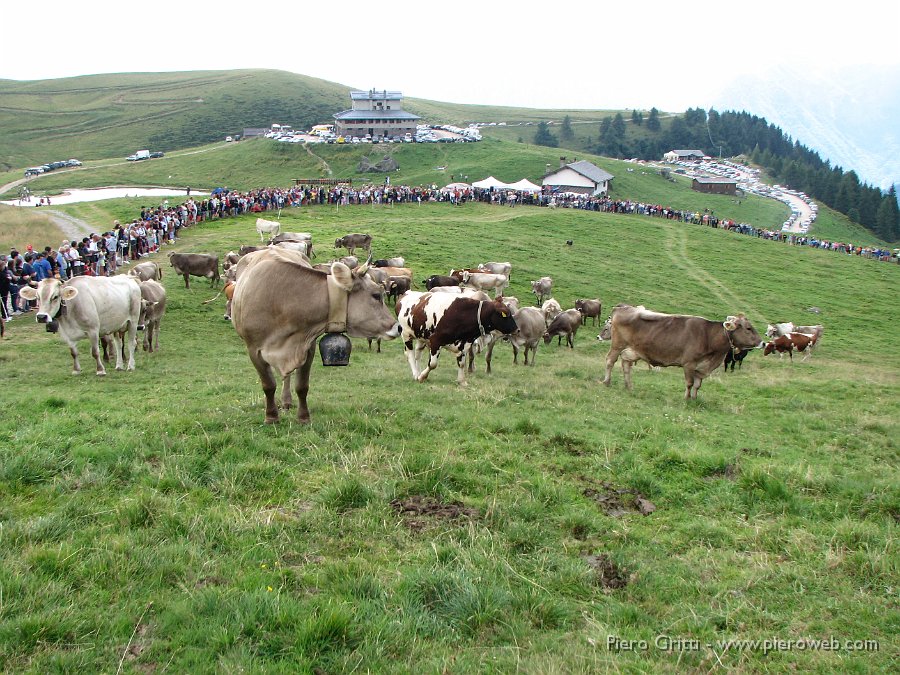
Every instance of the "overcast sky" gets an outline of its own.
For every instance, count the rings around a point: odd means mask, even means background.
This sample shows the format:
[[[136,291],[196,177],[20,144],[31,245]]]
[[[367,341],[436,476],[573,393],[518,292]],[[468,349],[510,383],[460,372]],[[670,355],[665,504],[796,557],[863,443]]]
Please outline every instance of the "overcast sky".
[[[3,8],[4,31],[0,46],[0,79],[30,80],[100,73],[252,68],[274,68],[312,76],[353,87],[401,90],[405,96],[443,101],[548,108],[656,108],[671,111],[710,106],[721,88],[744,73],[764,73],[776,63],[827,71],[840,65],[900,63],[897,31],[900,24],[900,4],[894,0],[814,0],[679,1],[674,0],[531,2],[527,0],[414,2],[253,2],[162,0],[147,2],[47,0],[39,3],[9,2]]]

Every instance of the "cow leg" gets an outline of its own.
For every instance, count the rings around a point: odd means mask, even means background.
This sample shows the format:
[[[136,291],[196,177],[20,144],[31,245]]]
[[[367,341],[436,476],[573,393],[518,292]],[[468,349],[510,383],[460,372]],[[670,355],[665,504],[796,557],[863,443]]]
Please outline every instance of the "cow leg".
[[[574,334],[572,333],[568,333],[566,337],[567,337],[567,342],[568,346],[572,349],[574,349]]]
[[[307,399],[309,388],[309,380],[311,367],[315,357],[315,342],[313,342],[308,351],[305,362],[297,370],[297,374],[295,390],[298,398],[298,410],[297,414],[298,422],[302,424],[310,424],[310,416],[307,403]]]
[[[101,351],[99,345],[100,340],[98,335],[90,335],[91,347],[91,354],[95,359],[97,367],[96,374],[99,376],[105,376],[106,374],[105,368],[101,359]],[[113,340],[113,344],[117,354],[117,363],[121,364],[121,353],[114,337]],[[76,357],[76,370],[80,372],[80,368],[77,364],[77,355]]]
[[[623,358],[622,363],[622,367],[625,384],[628,391],[633,391],[632,373],[632,369],[636,361],[630,361]]]
[[[284,409],[289,409],[293,406],[293,402],[291,390],[291,377],[293,370],[282,377],[282,402],[281,407]]]
[[[137,341],[137,326],[135,322],[129,322],[127,332],[127,342],[125,342],[126,336],[125,332],[120,333],[120,337],[123,341],[124,348],[127,353],[127,364],[126,369],[129,371],[135,371],[135,366],[134,353],[136,349]]]
[[[189,274],[186,273],[183,275],[185,283],[185,288],[189,290]]]
[[[430,372],[436,369],[440,352],[440,346],[432,346],[429,352],[429,358],[427,366],[418,375],[416,379],[420,382],[425,382]],[[463,349],[463,354],[466,352]]]
[[[81,375],[81,370],[78,355],[77,345],[73,343],[69,345],[71,355],[73,359],[73,375]]]
[[[609,387],[611,383],[611,376],[613,368],[621,353],[621,349],[617,350],[611,347],[606,360],[606,369],[605,376],[601,383]]]
[[[458,384],[463,387],[468,386],[465,378],[466,374],[465,362],[466,360],[465,350],[461,350],[457,355],[458,374],[457,379]]]
[[[420,372],[418,362],[420,349],[420,344],[418,340],[414,339],[404,343],[404,352],[407,358],[414,379],[417,379]]]
[[[494,347],[496,343],[496,338],[492,337],[488,345],[485,357],[486,365],[486,373],[491,375],[491,370],[492,354]]]
[[[258,373],[266,400],[265,424],[277,423],[279,419],[278,409],[275,403],[276,382],[273,376],[272,370],[269,364],[264,360],[259,352],[254,352],[248,349],[248,354],[252,362]]]

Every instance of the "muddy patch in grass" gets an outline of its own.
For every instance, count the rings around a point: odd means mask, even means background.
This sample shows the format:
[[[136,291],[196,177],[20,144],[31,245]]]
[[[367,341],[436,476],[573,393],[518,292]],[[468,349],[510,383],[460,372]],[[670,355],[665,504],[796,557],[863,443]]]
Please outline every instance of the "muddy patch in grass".
[[[474,520],[480,516],[477,509],[468,507],[457,501],[445,502],[429,497],[418,495],[414,495],[403,499],[396,499],[390,502],[391,507],[401,516],[405,525],[411,530],[420,531],[432,524],[444,521]]]
[[[613,517],[620,517],[632,513],[639,513],[645,516],[654,512],[658,508],[638,491],[626,488],[621,488],[607,482],[595,483],[589,479],[584,479],[596,487],[587,487],[581,492],[587,497],[596,503],[606,515]]]
[[[626,587],[629,582],[629,576],[627,571],[619,566],[606,554],[602,553],[594,555],[586,555],[582,557],[588,566],[594,573],[596,583],[603,588],[606,592]]]
[[[704,477],[706,480],[725,479],[731,481],[736,480],[740,472],[739,466],[735,463],[729,463],[713,470]]]

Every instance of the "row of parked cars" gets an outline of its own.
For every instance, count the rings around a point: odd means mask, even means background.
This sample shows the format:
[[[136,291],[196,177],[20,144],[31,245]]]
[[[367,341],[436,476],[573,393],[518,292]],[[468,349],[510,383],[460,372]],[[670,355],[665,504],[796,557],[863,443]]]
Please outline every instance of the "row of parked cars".
[[[151,152],[148,150],[140,150],[135,153],[125,158],[128,161],[137,161],[154,158],[160,158],[164,156],[163,152],[155,151],[157,152]]]
[[[76,159],[71,159],[67,160],[53,162],[39,166],[27,168],[23,174],[27,177],[40,175],[61,168],[68,168],[81,166],[82,162]]]

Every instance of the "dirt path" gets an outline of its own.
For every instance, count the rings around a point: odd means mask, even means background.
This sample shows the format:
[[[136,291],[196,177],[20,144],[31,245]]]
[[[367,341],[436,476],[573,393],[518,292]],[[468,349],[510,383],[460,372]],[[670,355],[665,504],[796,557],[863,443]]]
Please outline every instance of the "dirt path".
[[[698,282],[732,311],[741,312],[763,318],[763,314],[750,305],[747,301],[690,259],[687,246],[688,240],[687,234],[683,228],[676,225],[667,224],[663,226],[665,230],[665,251],[675,265],[691,278]]]
[[[50,209],[46,209],[42,212],[49,216],[54,223],[61,231],[68,240],[79,240],[88,235],[96,231],[96,228],[85,221],[60,211]]]
[[[332,170],[328,163],[321,157],[312,152],[308,144],[304,144],[304,148],[309,155],[319,161],[322,165],[326,174],[330,176],[333,174]]]

